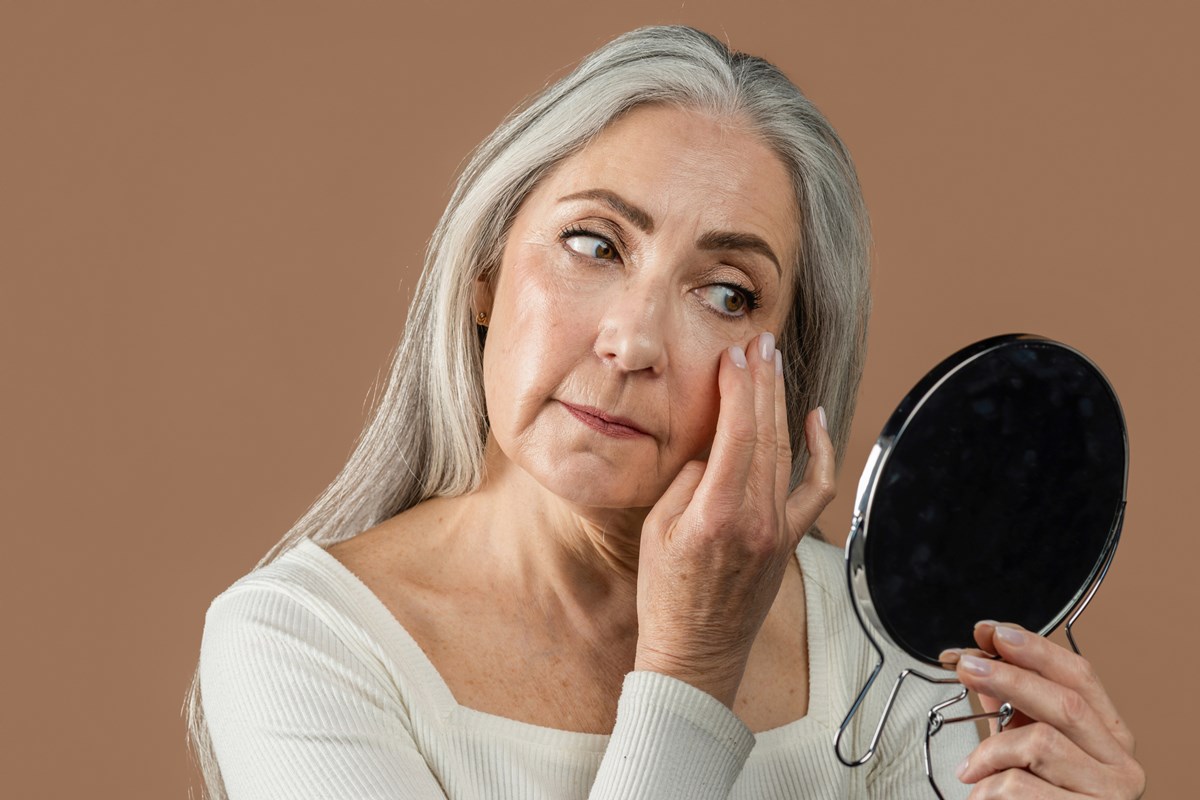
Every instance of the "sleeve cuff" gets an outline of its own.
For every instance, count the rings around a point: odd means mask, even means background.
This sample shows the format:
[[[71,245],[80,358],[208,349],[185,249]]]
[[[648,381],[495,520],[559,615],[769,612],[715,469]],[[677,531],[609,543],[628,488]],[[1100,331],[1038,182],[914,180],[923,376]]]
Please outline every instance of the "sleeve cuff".
[[[634,671],[626,676],[618,706],[616,724],[593,790],[592,798],[727,798],[754,745],[754,735],[729,708],[705,692],[675,678],[649,671]]]

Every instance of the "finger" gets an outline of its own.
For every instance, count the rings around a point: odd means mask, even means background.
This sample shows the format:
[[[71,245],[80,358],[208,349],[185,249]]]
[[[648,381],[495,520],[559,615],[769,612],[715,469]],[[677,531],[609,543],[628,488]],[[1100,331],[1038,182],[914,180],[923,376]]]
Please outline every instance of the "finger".
[[[1090,663],[1081,656],[1013,623],[996,624],[986,621],[976,627],[976,636],[988,638],[991,646],[1007,662],[1033,671],[1052,682],[1069,688],[1078,693],[1103,721],[1105,726],[1129,754],[1134,751],[1134,739]]]
[[[979,648],[949,648],[940,652],[939,659],[940,665],[946,669],[955,669],[958,662],[963,654],[967,654],[982,658],[987,658],[992,656],[988,653]]]
[[[978,648],[950,648],[941,652],[939,656],[940,666],[944,669],[952,671],[957,669],[958,663],[963,655],[969,655],[983,659],[995,659],[995,655]],[[983,694],[977,694],[984,712],[991,715],[997,715],[1003,705],[1006,701]],[[1030,719],[1018,710],[1012,709],[1009,714],[1006,728],[1013,728],[1031,723]],[[999,717],[995,716],[988,720],[990,729],[993,734],[997,733],[999,729]]]
[[[980,648],[965,650],[981,658],[993,659],[998,658],[993,640],[994,627],[998,624],[993,620],[982,620],[974,626],[973,634]],[[994,714],[1006,703],[1006,699],[993,697],[985,694],[980,694],[979,698],[984,711]],[[1013,709],[1008,722],[1005,727],[1011,729],[1031,724],[1035,721],[1018,709]],[[999,718],[993,718],[988,721],[991,734],[999,733]]]
[[[716,429],[704,478],[698,491],[712,494],[737,508],[741,505],[758,435],[755,420],[754,387],[748,364],[747,355],[742,347],[736,346],[723,351],[719,365],[718,382],[720,393],[720,404]]]
[[[976,784],[967,800],[1011,800],[1016,797],[1025,800],[1073,800],[1076,796],[1068,791],[1051,785],[1030,773],[1019,769],[1011,769],[1002,773],[991,776]]]
[[[1026,770],[1050,784],[1092,796],[1103,787],[1108,771],[1097,772],[1095,761],[1053,727],[1044,723],[1036,723],[985,739],[960,766],[957,773],[959,780],[965,783],[977,783],[990,776],[1012,769]]]
[[[690,503],[703,477],[706,465],[703,461],[693,460],[685,464],[651,511],[648,520],[653,517],[658,517],[664,520],[673,520],[681,516]],[[648,524],[643,526],[643,531],[660,529],[658,525]],[[660,527],[670,533],[674,526],[668,524]]]
[[[979,648],[949,648],[941,652],[938,659],[943,669],[952,671],[957,669],[958,663],[963,655],[969,655],[983,659],[995,659],[995,655]],[[991,715],[997,715],[1005,701],[1001,699],[982,694],[977,694],[984,713]],[[1029,724],[1033,721],[1019,711],[1012,710],[1005,727],[1009,729]],[[994,716],[987,720],[991,734],[996,734],[999,730],[999,716]]]
[[[969,648],[962,651],[982,658],[993,659],[998,658],[993,641],[993,633],[996,622],[992,620],[985,620],[975,623],[973,634],[980,648]],[[979,698],[984,711],[990,714],[997,713],[1006,700],[980,693]],[[1005,729],[1017,728],[1030,724],[1034,721],[1019,710],[1013,709]],[[992,734],[999,733],[999,718],[993,718],[988,720],[989,729]]]
[[[996,655],[996,650],[993,638],[995,626],[1000,624],[993,620],[983,620],[976,623],[973,631],[973,635],[980,648],[992,656]]]
[[[757,429],[757,437],[747,493],[752,509],[776,519],[777,509],[775,497],[777,466],[776,395],[775,352],[775,338],[771,332],[763,332],[751,342],[747,349],[747,355],[754,381],[755,418]]]
[[[790,486],[792,454],[790,438],[786,392],[786,382],[783,375],[782,353],[777,349],[775,353],[775,403],[774,408],[776,432],[776,493],[777,503],[782,519],[786,519],[786,503]],[[790,526],[785,526],[789,533],[794,532]],[[795,535],[802,533],[797,531]]]
[[[835,458],[833,445],[826,430],[824,410],[820,407],[808,414],[805,420],[805,436],[809,457],[803,478],[786,503],[789,526],[802,534],[809,530],[825,507],[835,496]]]
[[[1096,712],[1079,693],[1068,687],[1055,683],[1028,669],[998,660],[982,659],[963,654],[958,664],[957,677],[963,685],[991,698],[1004,698],[1030,718],[1052,725],[1092,757],[1107,764],[1117,764],[1127,753],[1101,722]]]

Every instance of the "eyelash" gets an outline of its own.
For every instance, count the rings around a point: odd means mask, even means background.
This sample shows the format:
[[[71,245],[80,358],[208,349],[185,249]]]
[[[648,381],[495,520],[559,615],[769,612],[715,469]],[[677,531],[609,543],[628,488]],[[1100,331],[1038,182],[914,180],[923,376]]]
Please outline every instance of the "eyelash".
[[[759,291],[737,283],[725,281],[714,285],[731,289],[740,294],[745,302],[745,309],[748,313],[761,307],[762,296]],[[587,229],[571,226],[562,230],[559,235],[559,240],[564,242],[573,237],[584,236],[598,239],[605,242],[617,252],[621,249],[614,242],[612,238]],[[736,319],[744,315],[733,315],[713,308],[714,313],[727,318]],[[574,255],[586,258],[587,257],[571,249],[567,248]]]
[[[601,240],[608,244],[613,248],[614,252],[619,253],[622,248],[618,246],[613,237],[603,235],[590,230],[572,226],[564,229],[560,232],[559,237],[560,241],[565,242],[571,238],[579,236],[584,236]],[[572,249],[568,248],[573,254],[579,255],[583,255]]]

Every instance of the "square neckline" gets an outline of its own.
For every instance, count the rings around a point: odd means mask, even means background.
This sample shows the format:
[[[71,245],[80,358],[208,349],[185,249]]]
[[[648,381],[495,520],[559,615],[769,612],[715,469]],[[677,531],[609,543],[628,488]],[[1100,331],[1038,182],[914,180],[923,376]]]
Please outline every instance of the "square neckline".
[[[377,639],[389,655],[410,670],[408,677],[435,708],[437,716],[445,723],[478,730],[487,730],[507,737],[527,740],[533,743],[603,753],[611,734],[599,734],[548,727],[468,707],[458,702],[448,684],[419,644],[379,597],[352,571],[320,544],[305,536],[292,550],[297,554],[306,554],[309,561],[349,595],[354,610],[362,616],[366,633]],[[832,729],[828,706],[829,686],[827,640],[825,626],[825,585],[818,577],[820,572],[819,555],[812,550],[817,544],[805,535],[796,550],[804,585],[808,668],[808,706],[804,716],[783,725],[755,733],[756,751],[768,750],[814,732],[826,733]]]

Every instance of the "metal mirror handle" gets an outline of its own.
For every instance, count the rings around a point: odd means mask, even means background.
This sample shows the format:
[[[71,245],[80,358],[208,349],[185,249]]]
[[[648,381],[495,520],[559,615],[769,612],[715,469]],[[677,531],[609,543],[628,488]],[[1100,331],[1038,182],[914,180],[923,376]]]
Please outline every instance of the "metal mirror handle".
[[[885,655],[873,636],[856,602],[853,607],[860,626],[877,655],[878,661],[837,730],[833,742],[836,756],[847,768],[865,765],[874,755],[902,686],[908,677],[915,677],[932,684],[960,685],[955,678],[930,676],[914,668],[906,668],[898,674],[887,699],[866,751],[860,757],[852,759],[844,755],[841,748],[841,741],[852,720],[860,710],[866,696],[884,667]],[[1012,718],[1015,709],[1007,702],[994,712],[947,717],[942,712],[969,697],[969,690],[964,687],[956,695],[936,704],[929,709],[924,742],[924,771],[938,800],[945,800],[934,776],[931,746],[932,739],[945,725],[987,719],[997,719],[997,731],[1002,731]],[[1125,502],[1120,502],[1100,568],[1065,624],[1065,631],[1069,644],[1076,654],[1082,653],[1073,634],[1073,627],[1094,596],[1106,576],[1116,551],[1125,513]],[[847,590],[854,596],[850,562],[847,558]],[[851,532],[851,539],[858,533],[860,520],[856,520]]]

